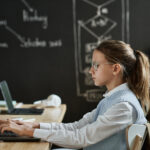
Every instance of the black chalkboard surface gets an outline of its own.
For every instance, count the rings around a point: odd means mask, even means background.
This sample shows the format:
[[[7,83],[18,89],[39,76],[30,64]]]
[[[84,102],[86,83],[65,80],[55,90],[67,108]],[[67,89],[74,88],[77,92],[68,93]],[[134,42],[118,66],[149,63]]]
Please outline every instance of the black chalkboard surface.
[[[135,49],[139,49],[143,50],[148,54],[150,45],[149,41],[150,37],[150,22],[148,18],[150,17],[150,1],[148,0],[140,1],[142,0],[60,0],[1,0],[0,5],[0,81],[6,80],[12,93],[13,99],[14,99],[20,102],[31,103],[36,100],[44,99],[51,94],[57,94],[62,98],[62,102],[68,105],[66,116],[64,121],[72,121],[80,118],[84,113],[93,109],[101,98],[105,88],[98,88],[94,86],[91,77],[88,72],[91,62],[92,49],[98,45],[103,39],[115,39],[122,40],[130,44]]]

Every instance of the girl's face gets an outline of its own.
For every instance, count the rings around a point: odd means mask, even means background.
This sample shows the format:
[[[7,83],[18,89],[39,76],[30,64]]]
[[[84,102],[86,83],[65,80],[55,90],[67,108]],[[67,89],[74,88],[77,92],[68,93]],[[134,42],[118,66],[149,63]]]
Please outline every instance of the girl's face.
[[[108,86],[112,81],[114,76],[113,73],[113,64],[112,64],[106,60],[105,55],[101,52],[97,50],[94,50],[92,58],[92,65],[89,72],[92,76],[92,78],[94,82],[95,85],[97,86],[101,86],[105,85],[107,88],[107,84]]]

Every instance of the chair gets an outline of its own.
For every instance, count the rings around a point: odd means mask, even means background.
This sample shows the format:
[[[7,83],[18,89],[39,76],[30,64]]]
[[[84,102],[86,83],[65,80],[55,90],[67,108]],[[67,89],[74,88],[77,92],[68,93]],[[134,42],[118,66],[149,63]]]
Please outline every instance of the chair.
[[[141,150],[147,134],[147,126],[145,125],[135,124],[133,124],[129,126],[126,128],[126,135],[127,149],[130,150]]]

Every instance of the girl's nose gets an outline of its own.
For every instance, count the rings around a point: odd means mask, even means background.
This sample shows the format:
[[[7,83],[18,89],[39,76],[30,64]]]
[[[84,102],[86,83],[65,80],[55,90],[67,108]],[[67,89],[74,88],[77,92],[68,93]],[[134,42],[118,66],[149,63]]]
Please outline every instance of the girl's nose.
[[[91,75],[93,72],[93,67],[90,67],[89,72]]]

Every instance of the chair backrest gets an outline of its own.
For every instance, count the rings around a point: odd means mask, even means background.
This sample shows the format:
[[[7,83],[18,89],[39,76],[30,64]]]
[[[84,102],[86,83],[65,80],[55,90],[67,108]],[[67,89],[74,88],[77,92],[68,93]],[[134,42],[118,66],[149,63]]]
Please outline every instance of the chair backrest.
[[[133,124],[129,126],[126,128],[126,138],[127,146],[128,150],[141,150],[145,139],[147,134],[147,129],[146,125]]]

